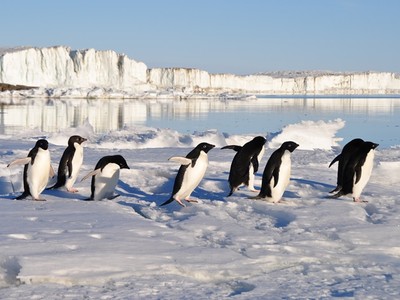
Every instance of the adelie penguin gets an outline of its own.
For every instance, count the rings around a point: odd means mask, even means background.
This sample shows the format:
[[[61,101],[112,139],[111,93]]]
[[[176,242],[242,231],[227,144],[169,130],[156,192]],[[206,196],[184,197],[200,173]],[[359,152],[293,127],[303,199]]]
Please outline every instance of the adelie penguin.
[[[259,195],[254,198],[256,199],[266,199],[275,203],[280,201],[290,181],[291,171],[291,154],[299,145],[292,141],[287,141],[282,144],[280,148],[273,152],[266,165],[263,173],[262,180],[262,184],[261,189]]]
[[[378,144],[368,141],[362,144],[357,151],[351,154],[347,163],[344,167],[343,174],[343,185],[340,191],[332,197],[337,198],[351,193],[354,202],[361,202],[360,197],[362,192],[369,180],[372,172],[375,152],[376,147],[378,147]]]
[[[258,170],[260,161],[265,151],[264,146],[266,139],[261,136],[257,136],[252,140],[243,145],[244,146],[230,145],[220,148],[223,149],[232,149],[237,152],[232,161],[228,180],[230,187],[230,191],[228,197],[230,196],[243,184],[249,187],[250,190],[255,191],[254,184],[254,180],[255,174]]]
[[[15,165],[24,165],[23,177],[24,193],[15,199],[20,200],[30,196],[35,200],[40,201],[44,201],[44,199],[40,198],[40,195],[43,191],[48,183],[49,178],[55,176],[54,171],[51,165],[50,154],[48,147],[48,141],[44,139],[39,139],[36,143],[34,147],[30,150],[27,157],[25,158],[15,160],[6,167],[9,167]]]
[[[73,187],[76,180],[83,161],[83,150],[82,143],[88,140],[78,135],[75,135],[70,137],[68,141],[68,145],[63,154],[60,160],[57,177],[57,181],[55,185],[48,189],[56,189],[65,186],[68,192],[75,193],[79,191]]]
[[[175,200],[182,206],[185,206],[182,200],[189,202],[198,202],[189,198],[194,189],[196,188],[204,176],[208,165],[208,157],[207,153],[216,146],[205,142],[198,145],[190,152],[184,157],[172,157],[168,160],[177,162],[181,164],[176,177],[174,183],[173,191],[170,198],[159,206],[162,206],[168,204]]]
[[[354,153],[360,149],[360,148],[364,143],[363,139],[357,138],[356,138],[347,143],[343,148],[341,152],[338,156],[333,159],[329,166],[329,169],[334,163],[338,162],[337,179],[337,185],[334,190],[330,191],[330,193],[334,193],[339,192],[342,188],[343,184],[343,180],[345,167],[349,161],[349,160],[353,153]]]
[[[106,198],[109,199],[114,199],[120,195],[114,195],[115,188],[118,182],[120,174],[120,169],[129,169],[126,160],[120,155],[115,155],[111,156],[105,156],[99,160],[95,167],[95,169],[80,180],[82,181],[92,176],[91,185],[91,193],[90,198],[85,200],[101,200]]]

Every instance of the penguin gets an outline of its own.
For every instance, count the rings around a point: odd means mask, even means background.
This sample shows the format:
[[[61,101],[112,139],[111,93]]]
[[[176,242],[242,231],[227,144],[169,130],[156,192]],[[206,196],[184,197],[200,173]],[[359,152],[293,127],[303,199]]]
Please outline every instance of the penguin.
[[[257,136],[252,140],[248,142],[242,147],[234,145],[226,146],[220,149],[233,149],[237,152],[232,161],[228,180],[230,187],[230,191],[228,197],[232,195],[234,191],[236,191],[240,185],[244,184],[244,185],[248,186],[250,190],[255,191],[254,186],[254,174],[258,171],[259,165],[260,160],[265,150],[264,147],[266,140],[263,136]]]
[[[279,202],[281,199],[285,190],[289,183],[291,174],[291,154],[299,145],[292,141],[287,141],[282,144],[280,148],[274,151],[268,161],[265,167],[262,178],[262,184],[261,189],[258,196],[254,198],[259,199],[265,198],[271,200],[275,203]]]
[[[360,197],[363,190],[368,182],[372,172],[375,150],[378,146],[380,145],[369,141],[366,141],[361,145],[359,149],[352,154],[349,158],[348,163],[344,166],[343,177],[343,185],[340,191],[332,197],[337,198],[343,196],[343,195],[352,194],[353,200],[355,202],[361,202]]]
[[[344,171],[346,164],[348,163],[349,159],[353,153],[357,151],[363,145],[364,141],[360,138],[356,138],[347,143],[343,148],[341,152],[338,156],[333,159],[329,166],[329,168],[336,162],[338,162],[337,179],[337,185],[334,190],[333,190],[328,193],[335,193],[340,191],[343,185],[343,181]]]
[[[23,175],[24,192],[15,199],[17,200],[21,200],[31,195],[33,199],[37,201],[45,201],[45,199],[40,198],[40,194],[42,193],[46,186],[50,177],[52,177],[55,175],[54,170],[51,165],[50,153],[48,149],[48,141],[44,139],[39,139],[36,143],[34,147],[30,150],[27,157],[25,158],[15,160],[8,165],[7,167],[20,164],[25,165]]]
[[[97,163],[94,170],[83,177],[81,181],[82,181],[92,176],[91,185],[91,194],[89,200],[101,200],[105,198],[110,199],[114,199],[120,195],[114,195],[114,191],[118,181],[120,173],[120,169],[130,169],[125,159],[120,155],[114,155],[112,156],[105,156],[100,159]]]
[[[185,205],[182,201],[183,199],[189,202],[198,202],[189,198],[194,189],[196,188],[204,176],[208,165],[208,157],[207,153],[216,146],[214,145],[204,142],[199,144],[190,152],[184,157],[178,157],[176,156],[169,159],[171,161],[177,162],[181,164],[174,182],[173,190],[170,198],[159,206],[163,206],[170,203],[175,199],[180,205],[184,207]]]
[[[56,184],[47,189],[56,189],[65,186],[68,192],[75,193],[79,191],[73,187],[76,180],[83,161],[83,148],[81,144],[87,140],[87,139],[77,135],[74,135],[69,138],[67,147],[63,153],[59,164],[57,180]]]

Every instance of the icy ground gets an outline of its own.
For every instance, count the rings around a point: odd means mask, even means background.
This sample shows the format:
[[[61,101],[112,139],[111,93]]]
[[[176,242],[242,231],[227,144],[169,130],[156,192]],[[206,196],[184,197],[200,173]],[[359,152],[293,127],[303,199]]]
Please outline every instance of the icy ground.
[[[349,198],[331,199],[325,198],[336,183],[336,165],[329,170],[328,164],[339,152],[337,131],[345,125],[340,119],[329,122],[305,122],[289,125],[277,133],[259,132],[245,136],[222,134],[213,130],[189,135],[165,129],[139,128],[105,134],[95,134],[89,124],[60,133],[48,133],[28,131],[15,136],[0,136],[0,299],[308,299],[352,298],[357,299],[395,299],[400,297],[400,203],[398,186],[400,179],[400,147],[385,149],[378,147],[372,176],[362,196],[368,203],[356,204]],[[90,181],[77,182],[78,194],[71,194],[61,190],[44,192],[45,202],[11,200],[22,191],[22,167],[5,168],[15,158],[25,157],[39,137],[49,139],[53,166],[55,170],[71,134],[79,134],[89,139],[85,144],[84,161],[79,179],[91,171],[101,156],[119,153],[125,157],[131,169],[122,171],[116,191],[122,196],[115,199],[96,202],[83,201],[90,193]],[[272,151],[284,140],[291,139],[302,145],[292,155],[292,179],[282,203],[276,204],[248,199],[253,193],[244,188],[227,199],[228,187],[227,178],[234,151],[219,149],[226,144],[243,144],[258,134],[268,137],[267,149],[256,177],[256,186],[260,187],[262,171]],[[209,152],[209,167],[205,177],[193,194],[200,201],[183,208],[176,203],[160,208],[159,204],[169,197],[178,166],[167,159],[174,155],[185,155],[202,140],[218,146]]]

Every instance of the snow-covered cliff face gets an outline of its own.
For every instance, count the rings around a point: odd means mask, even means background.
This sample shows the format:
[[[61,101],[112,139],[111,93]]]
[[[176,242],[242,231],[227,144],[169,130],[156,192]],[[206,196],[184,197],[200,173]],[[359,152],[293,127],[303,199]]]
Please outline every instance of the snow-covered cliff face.
[[[399,74],[391,73],[369,72],[355,73],[333,73],[329,74],[319,73],[301,73],[296,75],[283,73],[279,74],[260,74],[244,76],[240,76],[229,74],[210,74],[204,71],[193,69],[172,68],[166,69],[159,68],[149,70],[149,82],[160,88],[164,88],[191,89],[195,91],[218,92],[231,92],[254,93],[273,95],[337,95],[344,94],[348,95],[365,94],[400,94],[400,78]]]
[[[0,82],[4,83],[43,87],[68,87],[77,88],[97,87],[112,88],[126,90],[131,90],[146,83],[147,79],[147,68],[145,64],[128,58],[127,56],[118,54],[113,51],[96,51],[93,49],[79,51],[73,50],[67,47],[58,46],[47,48],[30,48],[14,49],[10,51],[4,50],[0,55]]]
[[[196,94],[210,94],[233,93],[279,95],[333,95],[400,94],[400,75],[393,73],[370,72],[354,73],[338,73],[304,72],[257,74],[245,76],[241,76],[230,74],[210,74],[204,70],[177,68],[160,68],[148,69],[144,63],[136,61],[113,51],[97,51],[93,49],[83,50],[72,50],[67,47],[38,48],[0,49],[0,83],[40,87],[44,89],[32,92],[30,96],[38,96],[44,91],[49,95],[80,96],[82,89],[96,89],[89,91],[85,90],[86,96],[103,97],[107,94],[122,95],[114,92],[123,90],[124,95],[136,95],[145,93],[156,96],[161,92],[172,91],[187,95]],[[51,93],[45,91],[52,88]]]

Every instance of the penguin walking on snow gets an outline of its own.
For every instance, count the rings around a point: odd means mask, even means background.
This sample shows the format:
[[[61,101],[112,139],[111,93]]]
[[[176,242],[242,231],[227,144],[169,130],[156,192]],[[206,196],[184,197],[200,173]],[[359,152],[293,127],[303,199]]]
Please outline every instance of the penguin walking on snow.
[[[357,138],[356,138],[347,143],[343,148],[340,154],[333,159],[329,166],[329,168],[336,162],[338,162],[337,179],[337,185],[335,189],[329,192],[330,193],[334,193],[339,192],[342,188],[343,184],[343,180],[345,167],[349,161],[349,160],[353,153],[354,153],[360,149],[360,148],[364,143],[363,139]]]
[[[39,139],[36,143],[34,147],[30,150],[27,157],[25,158],[15,160],[8,165],[7,167],[20,164],[24,165],[23,177],[24,191],[21,195],[16,198],[16,200],[21,200],[31,195],[33,199],[37,201],[45,201],[45,199],[40,198],[40,194],[42,193],[46,186],[48,182],[49,178],[55,176],[54,171],[51,165],[50,154],[48,147],[48,141],[44,139]]]
[[[87,140],[86,138],[76,135],[70,137],[68,141],[68,145],[63,154],[60,161],[58,171],[57,181],[55,185],[48,189],[55,189],[60,187],[65,186],[68,192],[75,193],[79,191],[73,187],[76,180],[83,161],[83,148],[81,144]]]
[[[96,165],[94,170],[83,177],[81,181],[82,181],[92,176],[91,185],[91,194],[89,200],[114,199],[120,195],[114,195],[114,191],[119,179],[120,169],[130,169],[125,159],[120,155],[114,155],[112,156],[105,156],[98,161]]]
[[[376,147],[378,147],[378,144],[368,141],[362,144],[358,150],[353,153],[349,158],[348,163],[344,166],[343,175],[343,185],[341,190],[336,194],[332,197],[337,198],[343,196],[343,195],[352,194],[353,200],[355,202],[361,202],[360,197],[363,190],[368,182],[372,172],[375,152]]]
[[[205,142],[198,145],[190,152],[184,157],[172,157],[168,160],[177,162],[181,164],[176,177],[174,183],[173,191],[171,197],[166,201],[159,206],[162,206],[168,204],[175,200],[182,206],[185,206],[182,201],[183,199],[189,202],[198,202],[189,198],[194,189],[196,188],[204,176],[208,165],[208,157],[207,153],[216,146]]]
[[[282,144],[280,148],[273,152],[266,165],[263,173],[262,180],[262,184],[261,189],[259,195],[254,198],[258,199],[265,198],[275,203],[279,202],[283,195],[285,190],[289,184],[291,173],[291,154],[299,145],[292,141],[287,141]]]
[[[240,185],[244,184],[244,185],[248,186],[250,190],[255,191],[254,186],[254,175],[258,170],[260,160],[263,155],[265,150],[264,147],[266,140],[263,136],[257,136],[252,140],[242,146],[231,145],[220,148],[223,149],[232,149],[237,152],[232,161],[228,180],[230,187],[230,192],[228,195],[228,197],[232,195],[234,191],[236,191]]]

